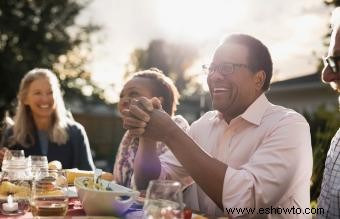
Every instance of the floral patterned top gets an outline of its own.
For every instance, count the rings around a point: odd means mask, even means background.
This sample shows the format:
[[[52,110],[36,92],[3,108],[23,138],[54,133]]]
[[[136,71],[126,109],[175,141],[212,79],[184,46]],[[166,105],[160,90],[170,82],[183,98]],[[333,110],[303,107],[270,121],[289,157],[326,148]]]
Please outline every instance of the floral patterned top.
[[[131,188],[132,187],[131,180],[133,173],[133,169],[134,161],[137,151],[139,143],[139,138],[137,137],[134,138],[130,136],[128,130],[124,135],[122,139],[117,152],[114,166],[113,171],[114,178],[118,184]],[[182,129],[187,132],[189,128],[188,122],[180,115],[173,116],[173,121]],[[167,146],[162,142],[157,142],[157,153],[158,155],[162,154],[168,150],[169,150]]]

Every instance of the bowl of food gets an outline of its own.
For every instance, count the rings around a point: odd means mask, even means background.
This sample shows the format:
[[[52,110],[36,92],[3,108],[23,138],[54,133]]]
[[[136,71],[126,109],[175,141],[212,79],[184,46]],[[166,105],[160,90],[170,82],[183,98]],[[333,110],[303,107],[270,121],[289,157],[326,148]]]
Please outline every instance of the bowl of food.
[[[78,177],[74,180],[74,184],[76,188],[78,196],[87,215],[92,216],[94,215],[99,216],[120,216],[124,214],[134,202],[137,197],[139,196],[139,192],[125,187],[117,184],[114,182],[101,179],[99,182],[94,182],[93,177],[88,177]]]
[[[74,185],[74,180],[78,177],[94,177],[94,171],[80,170],[75,168],[73,169],[67,169],[65,170],[66,174],[66,177],[69,185]],[[102,172],[102,173],[100,176],[100,178],[108,181],[112,181],[113,179],[113,175],[110,173],[106,172]]]

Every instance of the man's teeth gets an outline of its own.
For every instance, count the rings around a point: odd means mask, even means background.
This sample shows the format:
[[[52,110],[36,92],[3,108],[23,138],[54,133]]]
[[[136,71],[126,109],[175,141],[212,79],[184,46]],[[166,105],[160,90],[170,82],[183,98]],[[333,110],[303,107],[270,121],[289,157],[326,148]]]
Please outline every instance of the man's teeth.
[[[214,88],[214,92],[221,92],[226,91],[229,89],[223,88]]]
[[[49,105],[40,105],[40,108],[49,108]]]

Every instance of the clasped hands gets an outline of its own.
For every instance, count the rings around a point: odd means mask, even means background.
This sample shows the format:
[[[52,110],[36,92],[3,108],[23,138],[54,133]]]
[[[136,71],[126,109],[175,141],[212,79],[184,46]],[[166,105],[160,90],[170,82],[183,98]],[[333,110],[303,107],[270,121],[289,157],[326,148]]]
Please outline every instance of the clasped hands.
[[[123,127],[129,130],[129,134],[134,137],[143,137],[158,141],[162,141],[162,139],[166,134],[167,126],[172,122],[171,118],[162,108],[161,103],[159,99],[155,97],[151,99],[148,99],[144,97],[132,100],[130,105],[128,109],[123,110]]]

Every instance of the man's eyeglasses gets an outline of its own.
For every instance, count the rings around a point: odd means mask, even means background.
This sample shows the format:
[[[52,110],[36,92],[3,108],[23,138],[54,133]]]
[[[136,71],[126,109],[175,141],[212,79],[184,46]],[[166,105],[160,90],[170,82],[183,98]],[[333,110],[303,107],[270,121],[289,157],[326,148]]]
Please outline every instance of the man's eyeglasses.
[[[339,64],[340,60],[340,56],[328,56],[323,58],[325,66],[328,65],[330,66],[331,70],[335,73],[340,73]]]
[[[235,67],[242,67],[249,68],[249,66],[245,64],[229,63],[222,63],[224,64],[216,65],[212,65],[214,64],[208,65],[202,65],[202,68],[204,72],[208,74],[212,74],[214,72],[218,72],[223,75],[226,75],[234,73],[235,69]]]

